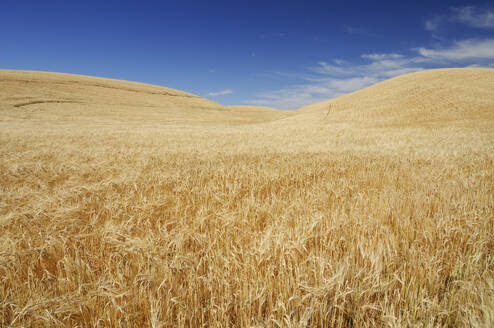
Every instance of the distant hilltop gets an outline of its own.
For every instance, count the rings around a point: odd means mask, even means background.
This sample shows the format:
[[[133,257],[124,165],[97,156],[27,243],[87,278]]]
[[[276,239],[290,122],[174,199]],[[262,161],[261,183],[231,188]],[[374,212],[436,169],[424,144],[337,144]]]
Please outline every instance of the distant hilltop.
[[[399,76],[358,91],[333,99],[307,106],[294,111],[282,111],[264,107],[242,106],[224,106],[205,98],[182,91],[148,84],[110,79],[68,74],[28,71],[0,70],[0,106],[3,110],[4,120],[59,120],[63,122],[137,122],[200,124],[229,123],[233,124],[279,122],[287,125],[291,124],[345,122],[385,125],[427,124],[433,122],[450,121],[494,120],[494,69],[475,68],[429,70]]]

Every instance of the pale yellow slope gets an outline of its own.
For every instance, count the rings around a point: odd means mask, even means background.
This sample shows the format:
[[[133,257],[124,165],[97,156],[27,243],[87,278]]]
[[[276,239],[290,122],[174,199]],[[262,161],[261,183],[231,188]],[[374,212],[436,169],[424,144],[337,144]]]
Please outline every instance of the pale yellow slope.
[[[0,121],[8,124],[24,122],[43,124],[112,124],[117,122],[129,124],[215,124],[230,125],[271,122],[279,126],[300,126],[327,123],[361,124],[375,126],[409,126],[451,123],[490,122],[494,120],[494,69],[469,68],[432,70],[409,74],[391,79],[365,89],[334,99],[308,106],[295,111],[282,111],[264,107],[246,106],[233,106],[225,107],[213,101],[185,92],[163,87],[139,83],[67,74],[23,71],[0,70]]]
[[[296,113],[292,111],[287,111],[275,109],[267,107],[253,106],[227,106],[225,110],[240,118],[251,121],[252,123],[256,123],[272,121],[278,120],[284,118],[291,116]]]
[[[36,122],[41,124],[66,123],[90,123],[98,124],[121,123],[144,124],[176,124],[229,123],[233,124],[270,121],[278,117],[274,114],[267,115],[256,112],[236,111],[227,108],[213,101],[185,92],[164,87],[140,83],[85,76],[55,73],[24,71],[0,70],[0,122]]]
[[[285,123],[300,124],[304,122],[338,122],[377,125],[404,125],[443,124],[449,122],[458,122],[462,123],[476,121],[494,121],[494,69],[468,68],[462,69],[441,69],[424,71],[400,76],[383,82],[359,91],[342,96],[338,98],[311,105],[297,110],[298,115],[286,120]]]

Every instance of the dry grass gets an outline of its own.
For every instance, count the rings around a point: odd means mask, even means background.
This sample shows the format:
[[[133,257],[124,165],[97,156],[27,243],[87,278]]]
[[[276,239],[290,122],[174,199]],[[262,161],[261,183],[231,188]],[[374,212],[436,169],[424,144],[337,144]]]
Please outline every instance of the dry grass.
[[[404,75],[391,79],[370,87],[338,98],[308,106],[299,110],[305,113],[307,118],[320,120],[323,114],[328,114],[328,105],[332,105],[330,119],[326,122],[358,122],[364,124],[386,126],[390,125],[408,127],[412,125],[421,127],[437,123],[441,126],[460,123],[469,120],[474,120],[480,123],[494,120],[493,100],[494,80],[494,69],[439,69]]]
[[[493,96],[481,94],[482,109],[474,103],[463,109],[463,119],[435,120],[399,124],[395,115],[387,123],[382,116],[372,116],[365,105],[347,112],[352,119],[345,120],[338,106],[325,118],[328,106],[299,112],[287,118],[259,123],[245,121],[249,114],[238,118],[235,110],[225,112],[209,108],[186,123],[187,108],[154,113],[152,118],[124,107],[116,114],[100,113],[95,109],[119,107],[98,104],[84,116],[75,103],[41,103],[15,107],[12,103],[0,105],[0,326],[188,327],[193,326],[226,327],[379,327],[492,327],[494,323],[494,121],[489,116],[494,110]],[[71,100],[80,96],[76,94],[52,99]],[[79,113],[72,120],[63,110]],[[470,70],[471,74],[485,75],[485,71]],[[27,98],[34,90],[18,92]],[[181,120],[166,121],[171,114]],[[483,109],[486,114],[477,119],[477,115]],[[363,114],[368,120],[356,120]]]

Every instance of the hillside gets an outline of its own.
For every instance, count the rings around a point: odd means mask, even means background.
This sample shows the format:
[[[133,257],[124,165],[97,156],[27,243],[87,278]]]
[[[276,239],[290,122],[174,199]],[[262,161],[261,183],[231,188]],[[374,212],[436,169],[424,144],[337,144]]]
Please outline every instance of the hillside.
[[[361,90],[340,97],[301,108],[297,112],[302,115],[296,118],[308,122],[323,122],[327,123],[348,122],[368,125],[403,126],[412,126],[428,124],[447,124],[476,121],[481,124],[482,121],[494,121],[494,69],[468,68],[461,69],[443,69],[422,71],[393,78]]]
[[[295,111],[283,111],[265,107],[247,106],[223,106],[213,101],[185,92],[164,87],[140,83],[68,74],[25,71],[0,70],[0,122],[18,122],[44,124],[107,124],[111,123],[140,124],[213,124],[229,125],[274,122],[274,126],[292,126],[347,123],[375,126],[409,126],[443,124],[481,124],[494,119],[494,69],[467,68],[463,69],[444,69],[423,71],[393,78],[356,92],[301,108]]]
[[[232,113],[236,116],[241,117],[248,119],[253,122],[257,123],[273,121],[291,116],[297,113],[293,111],[285,111],[271,108],[267,107],[253,106],[227,106],[226,109],[227,111]]]
[[[152,123],[176,124],[189,123],[220,122],[224,121],[241,122],[246,120],[227,112],[223,106],[210,100],[185,92],[164,87],[140,83],[93,77],[56,73],[22,71],[0,70],[0,121],[26,121],[42,123],[93,123],[98,124],[122,122],[139,124]]]

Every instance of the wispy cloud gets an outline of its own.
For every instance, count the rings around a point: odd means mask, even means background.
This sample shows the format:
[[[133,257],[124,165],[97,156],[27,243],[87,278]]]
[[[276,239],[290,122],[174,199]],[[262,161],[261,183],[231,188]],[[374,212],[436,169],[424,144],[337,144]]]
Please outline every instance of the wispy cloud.
[[[375,60],[376,61],[381,60],[398,59],[403,57],[403,55],[399,54],[391,53],[389,54],[362,54],[361,57],[365,59]]]
[[[483,29],[494,29],[494,9],[471,6],[467,6],[463,7],[454,7],[450,8],[448,13],[434,16],[428,19],[424,23],[425,30],[436,32],[441,28],[449,24],[460,24],[474,28]]]
[[[449,60],[458,61],[472,59],[494,59],[494,39],[480,40],[472,39],[474,40],[466,40],[457,42],[451,47],[443,49],[437,49],[417,48],[419,54],[425,58],[436,60]]]
[[[224,90],[216,92],[212,92],[208,94],[208,96],[213,97],[225,95],[233,94],[233,91],[229,89],[225,89],[227,90]]]
[[[454,8],[452,9],[455,19],[463,24],[471,26],[477,28],[485,28],[490,29],[494,28],[494,10],[490,9],[490,10],[483,9],[476,7],[470,6],[466,6],[468,7]]]
[[[324,61],[319,62],[316,66],[308,68],[305,74],[292,74],[291,77],[301,80],[297,85],[257,95],[257,99],[246,101],[247,104],[262,105],[283,109],[295,109],[307,105],[332,98],[367,87],[371,85],[389,78],[404,74],[420,71],[427,68],[455,67],[465,67],[473,65],[489,67],[494,60],[494,39],[479,40],[474,38],[453,43],[448,46],[440,48],[429,48],[423,47],[410,50],[404,53],[393,52],[389,53],[376,53],[364,54],[360,56],[363,62],[355,63],[340,60]]]
[[[321,61],[322,62],[319,62],[318,66],[311,68],[314,72],[322,74],[345,74],[349,73],[347,68],[340,66],[343,64],[340,64],[337,66],[329,64],[325,62]]]
[[[367,86],[378,81],[365,81],[353,78],[346,81],[339,79],[328,79],[317,84],[296,85],[291,87],[278,90],[275,90],[258,95],[257,99],[249,100],[243,102],[246,104],[262,106],[267,106],[282,109],[296,109],[306,105],[322,101],[345,94],[348,91],[339,90],[338,87],[341,86],[347,90],[351,89],[353,84],[353,88],[359,88]]]
[[[369,77],[355,77],[343,79],[333,78],[325,78],[316,83],[310,84],[301,84],[288,88],[277,90],[259,95],[259,99],[250,100],[245,102],[247,104],[269,106],[282,109],[295,109],[310,104],[326,100],[330,98],[337,97],[352,91],[358,90],[379,82],[379,78],[367,76]]]
[[[439,27],[444,21],[446,18],[446,16],[442,15],[437,15],[429,19],[425,20],[424,24],[424,28],[429,31],[437,31]]]
[[[418,71],[423,69],[419,64],[425,60],[415,57],[406,57],[403,55],[395,53],[375,54],[362,54],[360,57],[367,61],[368,63],[357,65],[346,62],[337,66],[329,64],[325,62],[321,62],[315,67],[311,68],[312,71],[323,75],[342,78],[343,77],[360,76],[383,77],[389,77],[399,75],[403,72],[407,72]]]
[[[451,8],[445,13],[431,17],[425,23],[425,28],[431,32],[436,42],[436,47],[424,46],[402,51],[395,51],[384,53],[362,53],[359,59],[351,62],[337,58],[321,61],[311,67],[307,67],[304,71],[293,73],[285,73],[277,72],[276,75],[285,75],[295,81],[293,85],[288,87],[258,94],[256,98],[244,102],[249,104],[264,105],[284,109],[294,109],[307,105],[332,98],[367,87],[378,82],[400,75],[420,71],[426,69],[448,67],[494,67],[494,38],[481,39],[477,37],[451,41],[442,32],[450,25],[454,24],[473,29],[494,29],[494,10],[486,7],[465,6]],[[343,25],[347,33],[372,36],[368,30],[347,25]]]
[[[245,102],[249,104],[260,105],[265,105],[283,109],[295,109],[303,106],[335,97],[364,88],[390,77],[398,75],[422,70],[423,68],[417,65],[420,61],[413,58],[406,58],[402,55],[394,53],[387,54],[363,54],[361,57],[369,63],[355,65],[342,60],[334,61],[337,65],[333,65],[326,62],[319,62],[317,66],[309,68],[312,74],[299,75],[304,82],[291,87],[264,93],[258,95],[258,99],[247,101]]]

